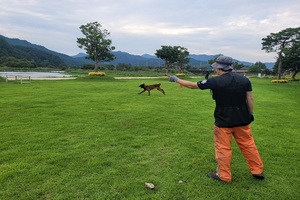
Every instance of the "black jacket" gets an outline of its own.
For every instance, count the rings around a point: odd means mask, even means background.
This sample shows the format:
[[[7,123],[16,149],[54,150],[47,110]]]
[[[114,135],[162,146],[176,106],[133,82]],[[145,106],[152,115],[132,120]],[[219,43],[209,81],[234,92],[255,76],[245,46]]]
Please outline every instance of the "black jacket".
[[[214,114],[215,120],[215,125],[219,127],[231,127],[244,126],[250,124],[251,122],[250,114],[249,114],[247,102],[246,95],[248,91],[252,91],[252,87],[251,83],[248,78],[241,75],[235,73],[229,72],[216,77],[211,78],[206,80],[207,81],[198,82],[198,87],[201,89],[211,89],[213,98],[216,103]]]

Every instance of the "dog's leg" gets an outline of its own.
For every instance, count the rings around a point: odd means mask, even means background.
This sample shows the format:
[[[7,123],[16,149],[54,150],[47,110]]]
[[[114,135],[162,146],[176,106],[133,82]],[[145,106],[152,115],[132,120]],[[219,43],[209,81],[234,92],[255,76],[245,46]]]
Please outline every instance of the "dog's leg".
[[[165,95],[165,93],[163,89],[161,88],[157,88],[157,90],[159,90],[161,92]]]
[[[145,89],[139,93],[137,94],[140,94],[146,91]]]
[[[150,90],[148,90],[148,96],[150,96]]]

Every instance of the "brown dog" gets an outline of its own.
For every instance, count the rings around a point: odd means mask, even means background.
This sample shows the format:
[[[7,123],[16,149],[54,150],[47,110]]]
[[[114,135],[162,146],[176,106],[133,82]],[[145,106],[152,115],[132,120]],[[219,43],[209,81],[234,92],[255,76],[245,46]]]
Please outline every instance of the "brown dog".
[[[150,96],[150,91],[154,89],[156,89],[163,93],[165,96],[165,94],[164,90],[159,86],[161,86],[160,82],[159,84],[148,85],[142,84],[138,87],[140,87],[144,89],[143,91],[137,94],[140,94],[146,91],[148,91],[148,96]]]

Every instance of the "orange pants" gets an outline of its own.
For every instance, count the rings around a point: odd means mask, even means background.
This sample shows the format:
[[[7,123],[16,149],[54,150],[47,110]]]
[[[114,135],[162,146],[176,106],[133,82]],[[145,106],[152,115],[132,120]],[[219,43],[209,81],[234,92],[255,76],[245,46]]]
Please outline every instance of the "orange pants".
[[[261,159],[260,155],[254,141],[251,131],[250,125],[246,125],[248,126],[244,126],[229,128],[217,127],[216,125],[214,128],[214,140],[215,154],[218,165],[217,173],[221,180],[228,182],[231,182],[232,178],[230,167],[232,158],[232,151],[231,146],[232,136],[234,137],[238,146],[246,160],[251,173],[254,174],[259,174],[263,173],[263,163]]]

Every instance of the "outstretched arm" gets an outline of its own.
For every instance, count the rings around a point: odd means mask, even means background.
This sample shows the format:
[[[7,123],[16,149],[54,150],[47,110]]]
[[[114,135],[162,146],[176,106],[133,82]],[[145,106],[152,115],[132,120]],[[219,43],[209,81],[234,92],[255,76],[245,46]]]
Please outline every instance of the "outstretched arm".
[[[178,77],[174,76],[169,76],[169,81],[172,82],[176,82],[181,85],[188,88],[193,89],[199,89],[198,84],[197,86],[197,82],[193,82],[185,80],[179,79]]]
[[[180,79],[178,79],[177,83],[178,83],[183,86],[191,89],[199,89],[198,84],[197,86],[197,82],[193,82]]]

